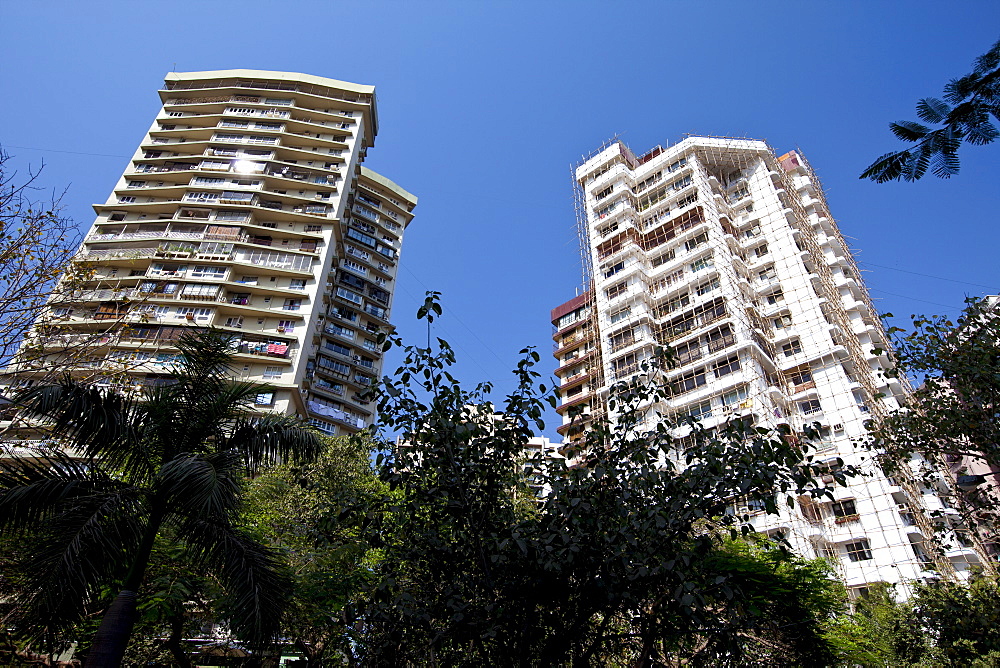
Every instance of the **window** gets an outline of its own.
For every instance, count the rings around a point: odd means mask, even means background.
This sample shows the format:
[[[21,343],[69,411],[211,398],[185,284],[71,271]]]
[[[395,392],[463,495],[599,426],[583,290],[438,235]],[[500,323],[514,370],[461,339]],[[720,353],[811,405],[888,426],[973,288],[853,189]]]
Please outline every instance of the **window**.
[[[115,222],[124,221],[126,217],[126,212],[113,212],[108,216],[108,221]]]
[[[853,517],[857,517],[858,513],[856,507],[856,503],[854,499],[844,499],[844,500],[833,502],[830,506],[835,517],[839,519]]]
[[[692,372],[685,374],[673,382],[672,386],[676,394],[682,394],[693,390],[706,384],[705,369],[701,368]]]
[[[228,317],[224,325],[227,327],[238,328],[242,328],[243,324],[243,316]]]
[[[350,367],[346,364],[339,362],[327,357],[320,355],[317,360],[319,367],[341,375],[348,376],[350,372]]]
[[[704,283],[697,287],[696,292],[698,296],[702,296],[720,287],[720,283],[719,278],[714,278],[708,282]]]
[[[740,370],[741,366],[738,356],[735,355],[719,361],[714,364],[714,373],[717,378],[720,378]]]
[[[309,424],[315,427],[320,431],[328,435],[335,435],[337,430],[335,425],[317,418],[309,418]]]
[[[813,378],[810,369],[799,368],[790,371],[788,374],[788,378],[791,383],[796,386],[806,384],[812,382]],[[801,388],[805,390],[809,388]]]
[[[700,246],[708,242],[708,237],[707,232],[703,232],[697,236],[685,242],[685,248],[687,251],[691,251]]]
[[[268,366],[264,368],[263,377],[265,379],[279,379],[282,375],[282,367],[276,366]]]
[[[324,341],[324,350],[346,357],[351,357],[352,352],[350,348],[341,344],[329,341]]]
[[[695,340],[687,343],[676,346],[674,350],[676,363],[683,365],[694,361],[703,357],[699,340]]]
[[[322,232],[324,227],[321,225],[307,225],[304,227],[304,231],[309,233]]]
[[[846,543],[845,546],[850,561],[854,562],[870,560],[873,558],[871,553],[870,546],[868,539],[862,539]]]
[[[604,272],[604,277],[609,278],[624,269],[625,264],[624,260],[614,265],[605,269]]]
[[[712,256],[711,255],[701,258],[690,264],[690,268],[692,272],[697,272],[714,266],[714,262]]]
[[[349,291],[345,288],[337,288],[337,296],[348,301],[356,304],[360,304],[364,301],[358,293]]]
[[[752,252],[756,258],[761,258],[768,254],[769,250],[768,245],[765,243],[754,248]]]
[[[698,198],[697,192],[692,193],[692,194],[678,200],[676,204],[678,208],[682,208],[696,202]]]
[[[329,334],[354,341],[355,337],[355,331],[349,328],[338,325],[334,323],[330,323],[325,326],[325,331]]]
[[[766,301],[770,305],[774,305],[784,301],[784,297],[783,293],[780,289],[775,292],[773,292],[765,296]]]
[[[290,333],[294,331],[295,325],[295,321],[291,320],[278,320],[278,329],[282,330],[286,333]]]
[[[667,167],[668,172],[673,172],[685,166],[687,162],[686,158],[682,158]]]
[[[609,320],[611,324],[614,324],[628,318],[631,314],[631,307],[627,306],[611,314]]]
[[[181,290],[181,299],[196,297],[208,297],[215,298],[220,289],[220,286],[212,284],[185,284]]]
[[[733,390],[722,395],[721,400],[722,405],[726,407],[732,407],[742,404],[748,400],[748,389],[744,386]]]
[[[195,266],[191,274],[191,278],[205,278],[222,280],[225,276],[226,271],[226,267],[202,266]]]
[[[616,377],[620,377],[638,371],[639,364],[638,359],[635,353],[631,353],[615,360],[612,363],[613,370]]]
[[[289,288],[295,290],[304,290],[306,286],[306,282],[305,279],[291,279],[290,283]]]
[[[786,313],[780,315],[777,317],[772,319],[772,322],[775,329],[782,329],[791,326],[792,320],[790,314]]]
[[[611,287],[606,290],[606,293],[609,300],[613,300],[623,295],[627,291],[628,287],[628,281],[624,281]]]
[[[290,311],[296,311],[301,309],[302,299],[285,299],[283,306],[283,310]]]
[[[241,284],[250,285],[258,285],[258,276],[242,276],[236,282]]]
[[[626,329],[626,330],[619,332],[608,337],[610,346],[612,351],[616,351],[629,345],[633,344],[636,340],[633,329]]]
[[[672,312],[673,312],[690,304],[690,298],[688,293],[684,293],[668,300],[657,309],[657,317],[661,317]]]
[[[770,282],[776,279],[776,273],[775,268],[772,266],[764,269],[758,272],[758,279],[762,282]]]
[[[676,251],[672,249],[652,259],[651,264],[653,268],[657,267],[661,265],[674,259],[676,255]]]
[[[264,405],[269,406],[274,404],[274,392],[266,392],[264,393],[260,393],[256,396],[254,404],[259,406]]]
[[[782,350],[784,356],[789,357],[802,353],[802,348],[799,339],[794,339],[791,341],[783,345]]]
[[[330,314],[335,317],[341,319],[353,322],[357,320],[358,314],[354,311],[348,308],[340,306],[333,306],[330,310]]]
[[[348,228],[346,235],[349,238],[371,247],[375,247],[377,242],[375,238],[352,228]]]
[[[798,403],[799,410],[804,415],[816,414],[822,412],[821,404],[818,399],[809,399]]]
[[[177,316],[191,320],[206,320],[210,317],[212,313],[211,309],[206,308],[184,307],[178,307],[176,311]]]
[[[711,417],[712,413],[711,401],[710,400],[693,405],[688,411],[686,415],[696,420],[699,420]]]
[[[119,196],[117,201],[122,204],[126,204],[135,203],[136,199],[134,196]]]

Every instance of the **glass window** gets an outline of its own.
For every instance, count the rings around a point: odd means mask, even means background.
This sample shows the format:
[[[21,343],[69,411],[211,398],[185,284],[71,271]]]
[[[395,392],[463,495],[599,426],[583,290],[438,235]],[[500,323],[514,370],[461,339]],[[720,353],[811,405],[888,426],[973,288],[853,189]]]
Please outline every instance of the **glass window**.
[[[708,257],[700,258],[691,264],[690,268],[692,272],[697,272],[714,266],[714,259],[710,256],[706,256]]]
[[[733,356],[716,362],[714,366],[714,375],[718,378],[728,375],[740,370],[741,366],[738,356]]]
[[[844,499],[844,500],[833,502],[831,506],[833,513],[836,518],[844,518],[858,515],[856,507],[856,503],[854,499]]]
[[[795,339],[787,343],[782,346],[782,351],[784,356],[789,357],[802,353],[802,348],[799,339]]]
[[[808,415],[822,412],[821,404],[818,399],[808,399],[810,400],[803,401],[798,404],[800,412],[805,415]]]
[[[846,543],[845,546],[850,561],[854,562],[870,560],[873,558],[871,553],[870,546],[868,539],[862,539]]]

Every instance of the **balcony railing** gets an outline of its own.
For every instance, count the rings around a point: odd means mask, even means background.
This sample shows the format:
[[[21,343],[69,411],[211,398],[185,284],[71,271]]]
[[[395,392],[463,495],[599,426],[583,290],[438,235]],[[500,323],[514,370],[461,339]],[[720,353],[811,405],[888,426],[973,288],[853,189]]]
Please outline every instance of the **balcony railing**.
[[[366,422],[360,417],[332,407],[313,401],[307,401],[307,407],[312,413],[338,420],[357,428],[364,428]]]

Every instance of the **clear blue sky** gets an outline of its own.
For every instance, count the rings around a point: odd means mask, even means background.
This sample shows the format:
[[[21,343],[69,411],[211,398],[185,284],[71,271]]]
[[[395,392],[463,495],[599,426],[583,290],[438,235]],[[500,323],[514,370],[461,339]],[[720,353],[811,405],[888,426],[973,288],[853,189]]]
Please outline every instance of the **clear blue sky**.
[[[276,2],[270,1],[66,2],[0,1],[0,140],[22,169],[46,161],[43,183],[58,189],[68,185],[66,212],[87,226],[93,221],[90,203],[104,201],[159,106],[156,91],[168,71],[250,68],[304,72],[377,86],[381,130],[367,164],[421,197],[404,246],[393,317],[404,334],[419,341],[422,331],[411,320],[426,288],[443,292],[446,313],[434,333],[453,342],[460,358],[459,375],[470,383],[488,378],[507,391],[518,349],[531,344],[544,354],[543,371],[552,371],[549,309],[573,296],[580,283],[569,165],[616,133],[638,153],[688,133],[763,138],[780,151],[800,147],[823,179],[834,215],[854,245],[878,308],[900,315],[957,312],[966,294],[1000,293],[997,254],[1000,243],[1000,144],[962,151],[962,173],[948,182],[929,177],[916,184],[876,185],[856,177],[873,158],[897,146],[886,124],[912,116],[918,98],[938,94],[947,79],[967,72],[973,59],[1000,37],[1000,3],[996,2],[509,2]]]

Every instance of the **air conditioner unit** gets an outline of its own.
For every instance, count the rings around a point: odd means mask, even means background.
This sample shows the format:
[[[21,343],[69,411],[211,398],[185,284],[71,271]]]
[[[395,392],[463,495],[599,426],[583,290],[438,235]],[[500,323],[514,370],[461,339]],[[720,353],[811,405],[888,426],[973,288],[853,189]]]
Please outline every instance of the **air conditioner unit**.
[[[823,475],[821,478],[822,482],[827,484],[831,484],[835,482],[835,479],[833,475]]]

